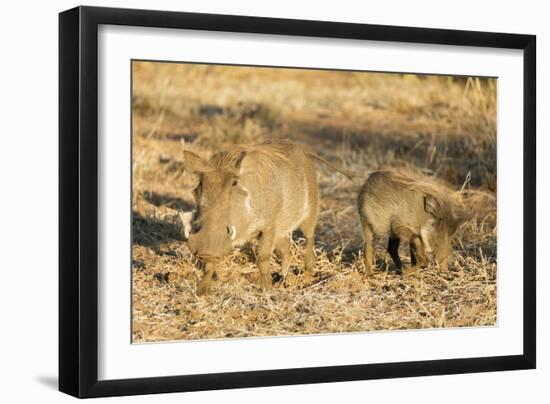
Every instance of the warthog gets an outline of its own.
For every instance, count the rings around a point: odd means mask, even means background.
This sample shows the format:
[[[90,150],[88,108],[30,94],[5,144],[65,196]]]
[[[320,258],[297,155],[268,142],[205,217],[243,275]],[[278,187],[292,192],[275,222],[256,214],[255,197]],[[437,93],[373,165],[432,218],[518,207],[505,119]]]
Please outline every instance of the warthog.
[[[257,258],[260,274],[260,285],[264,290],[271,286],[270,260],[275,248],[279,251],[281,258],[281,273],[284,278],[289,268],[290,236],[295,229],[301,229],[306,239],[305,256],[305,269],[308,276],[312,274],[315,266],[314,247],[314,234],[319,208],[319,191],[314,158],[331,165],[317,156],[287,142],[279,142],[248,146],[233,146],[227,150],[216,153],[208,161],[189,151],[184,151],[184,168],[199,175],[199,182],[194,191],[196,202],[196,212],[188,239],[188,247],[193,254],[205,263],[205,273],[196,293],[204,294],[218,278],[216,263],[234,248],[257,238],[260,244]]]
[[[462,211],[450,188],[434,180],[415,173],[402,171],[379,171],[370,174],[359,193],[358,200],[358,207],[364,239],[364,261],[366,273],[371,273],[374,262],[373,235],[389,238],[387,250],[394,262],[398,273],[402,273],[402,265],[398,251],[400,241],[404,240],[408,241],[412,266],[427,264],[429,256],[435,260],[442,269],[447,270],[452,238],[463,217]]]

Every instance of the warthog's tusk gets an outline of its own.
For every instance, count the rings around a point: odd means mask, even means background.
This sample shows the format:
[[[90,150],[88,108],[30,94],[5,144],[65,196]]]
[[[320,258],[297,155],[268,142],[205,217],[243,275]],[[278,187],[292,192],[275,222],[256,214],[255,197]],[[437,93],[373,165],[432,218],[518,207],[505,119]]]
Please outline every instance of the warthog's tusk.
[[[234,240],[236,236],[236,230],[235,226],[231,226],[231,239]]]
[[[178,213],[179,217],[181,226],[182,227],[185,238],[188,238],[190,234],[191,226],[191,221],[193,216],[193,212],[180,212]]]

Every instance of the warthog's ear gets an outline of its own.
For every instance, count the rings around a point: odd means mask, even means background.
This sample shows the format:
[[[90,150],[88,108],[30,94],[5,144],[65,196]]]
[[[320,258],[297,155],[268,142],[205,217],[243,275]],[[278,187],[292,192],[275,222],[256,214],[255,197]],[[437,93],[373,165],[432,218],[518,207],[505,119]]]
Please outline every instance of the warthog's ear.
[[[437,218],[439,218],[440,215],[439,215],[441,207],[439,202],[436,198],[429,194],[424,196],[424,207],[425,211]]]
[[[191,172],[199,173],[211,171],[211,168],[208,162],[196,154],[192,152],[188,151],[183,151],[184,165],[185,169]]]
[[[235,164],[235,169],[237,174],[241,173],[240,172],[242,163],[246,154],[245,150],[244,152],[243,150],[237,158]]]

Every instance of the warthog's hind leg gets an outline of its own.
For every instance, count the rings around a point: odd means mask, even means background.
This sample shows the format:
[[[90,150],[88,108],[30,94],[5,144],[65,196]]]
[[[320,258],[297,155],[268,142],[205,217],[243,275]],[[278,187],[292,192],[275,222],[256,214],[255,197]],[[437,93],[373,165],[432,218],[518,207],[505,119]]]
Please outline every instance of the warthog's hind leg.
[[[316,261],[314,252],[315,238],[315,232],[319,211],[319,188],[317,180],[317,176],[315,166],[315,162],[310,158],[308,161],[309,167],[306,167],[305,173],[306,177],[307,197],[307,216],[303,222],[299,226],[306,239],[305,254],[305,273],[303,278],[305,282],[309,281],[313,276],[315,268],[315,261]]]
[[[259,240],[259,248],[258,257],[257,261],[260,273],[260,287],[264,290],[270,289],[272,285],[271,272],[271,258],[273,254],[274,248],[274,244],[273,235],[267,232],[263,232]]]
[[[445,258],[445,259],[438,261],[438,265],[441,270],[444,271],[448,271],[448,258]]]
[[[317,219],[317,215],[311,215],[300,227],[304,235],[306,240],[305,251],[305,268],[306,276],[310,278],[312,277],[315,269],[315,256],[314,251],[315,239],[314,235]]]

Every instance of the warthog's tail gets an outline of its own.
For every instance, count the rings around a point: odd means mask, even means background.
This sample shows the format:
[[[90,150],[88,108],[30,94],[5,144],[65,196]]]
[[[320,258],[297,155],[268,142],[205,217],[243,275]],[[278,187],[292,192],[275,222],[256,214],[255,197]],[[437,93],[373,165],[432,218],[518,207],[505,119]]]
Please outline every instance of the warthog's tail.
[[[353,180],[357,175],[357,174],[351,171],[346,170],[340,167],[338,167],[324,159],[315,153],[311,152],[306,153],[312,157],[331,168],[343,175],[347,177],[349,180]]]

